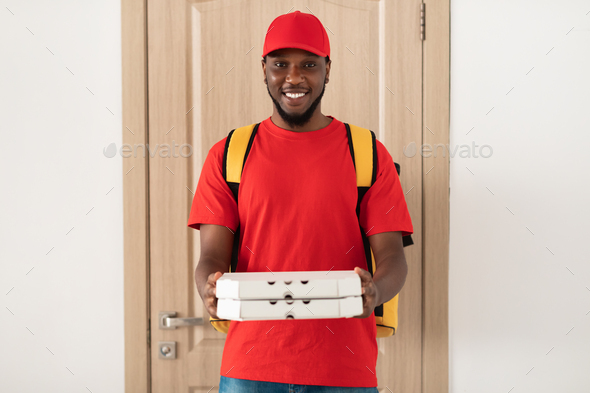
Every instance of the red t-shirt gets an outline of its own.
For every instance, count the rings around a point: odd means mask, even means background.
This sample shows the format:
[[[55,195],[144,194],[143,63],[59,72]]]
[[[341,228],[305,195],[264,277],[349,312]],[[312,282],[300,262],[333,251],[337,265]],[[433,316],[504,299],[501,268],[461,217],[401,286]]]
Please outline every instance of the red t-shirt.
[[[241,244],[238,259],[237,272],[352,270],[357,266],[368,270],[356,212],[357,196],[356,176],[343,123],[329,116],[333,120],[326,128],[309,132],[294,132],[277,127],[269,117],[260,124],[244,168],[239,189],[239,210],[232,193],[222,176],[222,165],[225,137],[211,148],[203,166],[192,205],[188,226],[199,230],[201,223],[223,225],[235,231],[240,223]],[[356,387],[377,387],[377,380],[375,368],[378,354],[374,313],[366,318],[314,319],[309,320],[231,321],[224,349],[220,374],[227,377],[293,384]],[[368,236],[389,231],[401,231],[403,236],[414,232],[399,179],[391,156],[382,143],[377,140],[378,163],[376,181],[361,200],[360,222]]]

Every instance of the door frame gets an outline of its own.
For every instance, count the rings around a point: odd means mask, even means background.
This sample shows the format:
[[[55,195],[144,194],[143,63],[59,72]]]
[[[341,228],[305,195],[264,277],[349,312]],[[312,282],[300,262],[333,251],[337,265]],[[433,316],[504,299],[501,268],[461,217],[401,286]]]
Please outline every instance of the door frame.
[[[124,302],[125,392],[151,392],[150,315],[150,300],[149,279],[150,269],[149,234],[149,156],[138,155],[123,160],[124,271]],[[149,138],[148,115],[147,23],[147,0],[121,0],[122,95],[122,144],[147,146]]]
[[[421,240],[423,281],[422,392],[448,393],[449,388],[448,303],[449,240],[449,179],[450,157],[422,157],[423,202],[422,207],[423,216]],[[149,156],[128,157],[123,161],[124,251],[124,285],[125,393],[151,392],[150,322],[150,308],[149,195]],[[423,116],[422,142],[431,146],[449,144],[450,97],[450,0],[426,1],[427,23],[423,45]],[[122,65],[122,144],[141,144],[147,147],[149,138],[148,109],[147,14],[147,0],[121,0]]]

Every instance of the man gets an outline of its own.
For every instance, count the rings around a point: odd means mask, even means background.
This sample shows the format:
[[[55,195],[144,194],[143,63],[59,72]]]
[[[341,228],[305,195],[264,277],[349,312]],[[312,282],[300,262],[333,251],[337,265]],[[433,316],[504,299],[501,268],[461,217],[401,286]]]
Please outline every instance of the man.
[[[273,114],[260,124],[243,171],[239,191],[239,207],[222,175],[223,152],[227,137],[216,143],[210,150],[203,167],[193,202],[188,226],[200,230],[201,255],[195,274],[195,281],[208,312],[216,319],[215,283],[222,274],[229,271],[234,234],[240,226],[240,247],[236,272],[278,271],[355,270],[361,278],[363,294],[363,313],[355,318],[254,321],[231,321],[222,358],[220,392],[288,392],[298,388],[306,392],[377,392],[376,362],[377,350],[374,308],[393,298],[404,285],[407,269],[401,238],[414,232],[397,172],[390,154],[381,142],[377,141],[377,174],[375,182],[364,196],[360,209],[360,225],[367,232],[377,267],[373,276],[368,272],[356,208],[358,198],[355,173],[344,124],[332,116],[321,114],[321,100],[330,74],[329,41],[325,29],[315,16],[296,11],[279,17],[272,22],[265,38],[262,65],[264,80],[273,104]]]

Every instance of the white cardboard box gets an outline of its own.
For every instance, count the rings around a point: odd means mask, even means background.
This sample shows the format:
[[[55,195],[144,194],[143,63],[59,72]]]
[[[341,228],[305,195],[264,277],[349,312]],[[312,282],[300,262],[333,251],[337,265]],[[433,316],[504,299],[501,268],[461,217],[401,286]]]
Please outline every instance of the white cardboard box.
[[[225,319],[242,321],[249,320],[269,320],[292,319],[313,319],[334,318],[353,317],[362,314],[363,311],[362,296],[351,296],[337,299],[282,300],[254,300],[218,299],[217,314],[221,319]]]
[[[283,299],[299,299],[340,298],[362,295],[361,282],[359,275],[352,270],[332,270],[328,271],[253,272],[224,273],[216,282],[216,297],[220,299],[264,300]]]

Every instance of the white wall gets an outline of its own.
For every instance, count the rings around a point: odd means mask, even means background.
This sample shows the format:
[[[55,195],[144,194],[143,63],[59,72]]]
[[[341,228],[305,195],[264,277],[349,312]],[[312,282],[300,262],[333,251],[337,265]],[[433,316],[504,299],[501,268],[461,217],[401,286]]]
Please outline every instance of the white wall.
[[[547,1],[459,1],[451,1],[451,146],[476,143],[492,145],[493,155],[489,158],[451,158],[450,272],[450,379],[452,392],[501,393],[590,392],[590,302],[589,225],[590,165],[587,153],[590,141],[590,4],[587,0]]]
[[[121,42],[119,1],[60,1],[3,1],[0,13],[0,134],[2,139],[0,210],[0,348],[0,392],[124,392],[122,168],[121,157],[105,158],[102,148],[113,142],[121,146]]]

